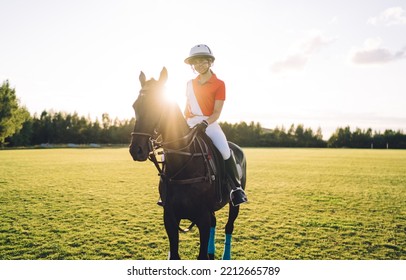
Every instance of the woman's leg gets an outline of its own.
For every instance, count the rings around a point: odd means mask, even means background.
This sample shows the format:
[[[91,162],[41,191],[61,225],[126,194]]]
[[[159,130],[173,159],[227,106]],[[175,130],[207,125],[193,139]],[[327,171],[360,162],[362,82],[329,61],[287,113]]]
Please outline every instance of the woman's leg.
[[[207,135],[212,139],[213,143],[221,153],[225,161],[225,165],[226,171],[232,181],[231,186],[230,199],[233,205],[237,206],[242,203],[247,202],[247,198],[244,191],[241,187],[240,174],[238,173],[237,164],[233,155],[230,149],[225,135],[220,126],[216,122],[208,126],[206,130]]]
[[[225,135],[221,128],[217,122],[210,124],[206,130],[206,134],[210,137],[213,142],[213,143],[220,152],[222,155],[224,160],[226,160],[230,158],[230,149]]]

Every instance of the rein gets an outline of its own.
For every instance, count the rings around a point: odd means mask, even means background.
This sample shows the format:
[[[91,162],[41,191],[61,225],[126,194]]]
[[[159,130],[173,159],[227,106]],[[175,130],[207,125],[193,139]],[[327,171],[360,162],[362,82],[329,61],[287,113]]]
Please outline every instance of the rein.
[[[165,142],[156,140],[160,137],[155,137],[149,133],[135,132],[130,133],[132,136],[136,135],[149,137],[149,144],[150,152],[148,158],[151,162],[153,162],[158,172],[158,176],[171,183],[184,184],[189,184],[208,181],[212,182],[216,179],[212,173],[211,175],[208,167],[209,165],[208,159],[205,157],[209,154],[204,152],[203,145],[204,144],[207,150],[207,145],[203,142],[197,138],[197,129],[192,129],[189,133],[184,136],[177,139]],[[175,179],[190,163],[196,156],[201,156],[204,160],[206,167],[207,165],[208,174],[205,176],[191,178],[185,179]],[[165,169],[164,167],[165,161],[158,161],[157,155],[167,154],[171,153],[183,156],[189,156],[189,158],[184,164],[181,168],[179,168],[175,174],[169,178],[166,177]],[[190,139],[185,146],[177,149],[167,147],[180,141]],[[197,142],[200,152],[201,153],[193,152],[195,153],[183,151],[186,149]],[[163,151],[156,151],[161,148],[163,148]],[[157,136],[156,129],[155,132],[155,136]]]

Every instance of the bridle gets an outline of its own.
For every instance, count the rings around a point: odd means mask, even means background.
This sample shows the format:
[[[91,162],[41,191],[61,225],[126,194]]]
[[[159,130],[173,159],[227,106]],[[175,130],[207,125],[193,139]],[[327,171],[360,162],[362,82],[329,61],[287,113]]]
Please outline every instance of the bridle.
[[[165,142],[164,142],[158,138],[162,137],[160,133],[163,116],[166,115],[166,110],[161,110],[159,118],[157,124],[154,128],[152,133],[141,132],[137,132],[133,131],[131,134],[132,137],[137,135],[140,136],[148,137],[148,143],[149,153],[155,154],[155,151],[160,148],[163,148],[168,151],[172,152],[181,151],[189,147],[193,142],[195,138],[197,133],[196,129],[191,129],[189,133],[177,139]],[[190,138],[190,141],[184,147],[173,149],[175,148],[170,148],[170,145],[178,142],[187,139]],[[140,90],[140,97],[144,97],[147,90]],[[135,126],[134,129],[135,131]]]
[[[162,174],[163,172],[163,167],[160,166],[164,163],[157,160],[157,151],[161,146],[161,141],[159,141],[160,134],[158,133],[162,119],[163,114],[162,110],[156,127],[153,129],[153,133],[141,132],[135,132],[136,126],[135,124],[134,129],[132,133],[131,132],[132,141],[133,143],[134,137],[134,136],[138,136],[147,137],[148,145],[148,159],[153,162],[157,169],[159,173],[158,175]],[[145,93],[149,90],[141,89],[140,94],[136,102],[141,98],[142,98],[148,95]]]
[[[185,184],[215,180],[210,172],[205,176],[187,179],[183,179],[179,180],[174,178],[184,170],[194,157],[201,156],[204,160],[207,167],[208,165],[207,153],[203,147],[205,144],[207,152],[207,145],[201,140],[195,141],[198,133],[197,129],[193,128],[185,135],[176,139],[164,142],[160,131],[163,118],[165,114],[165,110],[162,110],[159,117],[156,127],[153,129],[153,133],[139,132],[132,131],[131,135],[132,137],[137,136],[148,137],[148,147],[149,151],[148,155],[148,159],[153,162],[158,172],[158,174],[162,179],[181,184]],[[189,158],[183,166],[170,178],[166,178],[165,169],[165,161],[159,161],[157,157],[159,155],[168,154],[170,153],[185,156],[189,156]],[[201,152],[194,152],[184,151],[189,147],[196,141]],[[185,146],[173,148],[173,144],[186,141]]]

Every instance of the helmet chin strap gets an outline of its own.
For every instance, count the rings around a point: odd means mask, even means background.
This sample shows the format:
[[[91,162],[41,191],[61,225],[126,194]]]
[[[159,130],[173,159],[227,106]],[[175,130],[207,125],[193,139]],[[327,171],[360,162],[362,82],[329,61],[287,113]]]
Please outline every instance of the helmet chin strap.
[[[205,71],[201,73],[194,68],[196,67],[191,66],[191,67],[193,71],[193,72],[197,73],[196,72],[200,74],[200,75],[204,75],[208,73],[208,71],[211,71],[213,73],[211,70],[211,63],[210,66],[209,65]]]
[[[202,74],[201,72],[201,75],[204,75],[208,73],[208,71],[211,71],[212,64],[209,60],[209,65],[206,70],[206,72],[205,70]]]
[[[210,71],[210,67],[208,67],[206,71],[203,73],[200,74],[203,75],[207,74],[208,71]]]

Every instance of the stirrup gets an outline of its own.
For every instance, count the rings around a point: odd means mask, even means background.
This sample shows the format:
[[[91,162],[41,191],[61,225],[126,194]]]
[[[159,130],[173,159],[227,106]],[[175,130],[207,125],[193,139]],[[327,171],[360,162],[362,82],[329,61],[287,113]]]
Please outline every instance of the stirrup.
[[[163,207],[164,205],[163,201],[160,199],[159,199],[157,203],[157,205]]]
[[[247,197],[243,189],[241,188],[235,188],[237,189],[233,189],[230,193],[230,200],[233,206],[239,206],[239,205],[248,201]]]

